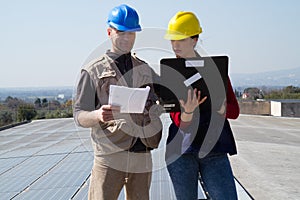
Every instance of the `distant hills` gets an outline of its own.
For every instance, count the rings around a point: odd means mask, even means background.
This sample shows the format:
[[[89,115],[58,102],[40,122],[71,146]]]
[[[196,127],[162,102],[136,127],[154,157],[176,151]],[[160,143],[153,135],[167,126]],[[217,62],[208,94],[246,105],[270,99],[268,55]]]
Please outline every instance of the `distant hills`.
[[[261,87],[276,88],[280,88],[292,85],[296,87],[300,87],[300,67],[298,68],[289,69],[283,70],[269,71],[258,73],[235,73],[229,74],[234,88],[238,88],[238,90],[242,90],[248,87]],[[9,96],[20,98],[29,101],[33,101],[37,98],[41,98],[54,99],[60,95],[64,95],[64,99],[68,99],[72,98],[74,91],[74,87],[32,87],[30,88],[0,88],[0,101],[3,101]]]
[[[27,87],[21,88],[23,87],[17,88],[0,88],[0,101],[4,101],[8,96],[15,97],[26,101],[30,101],[33,102],[37,98],[44,99],[42,98],[47,98],[48,100],[55,99],[59,98],[59,96],[63,96],[66,100],[71,99],[75,88],[66,86],[66,87],[62,86],[60,87]]]
[[[234,87],[259,87],[263,86],[270,87],[284,87],[292,85],[298,87],[300,86],[300,68],[292,68],[294,69],[279,70],[273,71],[269,71],[258,73],[234,73],[230,74],[230,76],[232,83]]]

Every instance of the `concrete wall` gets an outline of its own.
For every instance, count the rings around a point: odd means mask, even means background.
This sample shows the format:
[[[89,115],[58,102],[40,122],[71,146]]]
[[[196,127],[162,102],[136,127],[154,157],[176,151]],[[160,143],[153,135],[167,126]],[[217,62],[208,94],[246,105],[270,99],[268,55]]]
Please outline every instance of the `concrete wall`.
[[[242,114],[246,114],[263,115],[270,115],[271,113],[271,109],[270,102],[268,101],[239,101],[240,113]]]
[[[282,103],[281,110],[282,116],[289,117],[300,117],[300,103]]]
[[[291,101],[288,100],[284,101],[239,101],[240,113],[243,114],[264,115],[280,116],[287,117],[300,117],[300,101]]]

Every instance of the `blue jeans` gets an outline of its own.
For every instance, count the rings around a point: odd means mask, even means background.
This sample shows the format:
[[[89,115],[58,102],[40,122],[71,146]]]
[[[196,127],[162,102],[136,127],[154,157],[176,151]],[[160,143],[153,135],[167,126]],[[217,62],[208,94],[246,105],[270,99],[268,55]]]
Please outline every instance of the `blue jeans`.
[[[208,192],[210,198],[214,200],[236,200],[237,196],[235,184],[233,175],[229,160],[226,154],[213,154],[211,153],[204,158],[200,159],[197,154],[184,154],[179,157],[176,161],[168,165],[167,168],[173,184],[176,196],[178,200],[196,200],[198,196],[197,192],[198,190],[198,184],[199,172],[204,185],[204,190]]]

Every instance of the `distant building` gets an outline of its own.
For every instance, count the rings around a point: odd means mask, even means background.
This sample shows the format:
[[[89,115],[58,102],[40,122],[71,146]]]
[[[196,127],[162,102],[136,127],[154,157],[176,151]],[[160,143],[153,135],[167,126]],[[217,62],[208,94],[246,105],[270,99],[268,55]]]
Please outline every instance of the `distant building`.
[[[263,91],[260,89],[255,87],[253,88],[246,88],[243,93],[242,95],[242,99],[249,100],[263,99],[264,98]]]
[[[57,100],[62,100],[66,97],[65,96],[64,94],[60,94],[57,96]]]

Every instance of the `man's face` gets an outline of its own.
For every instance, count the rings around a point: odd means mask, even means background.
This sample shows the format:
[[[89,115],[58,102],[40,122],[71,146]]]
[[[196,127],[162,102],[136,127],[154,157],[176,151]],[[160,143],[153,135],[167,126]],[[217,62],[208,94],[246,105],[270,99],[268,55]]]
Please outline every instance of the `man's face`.
[[[129,53],[132,49],[135,41],[136,35],[136,33],[134,32],[125,32],[119,31],[113,28],[108,28],[107,31],[108,35],[112,42],[112,47],[111,51],[120,54],[124,54]]]

